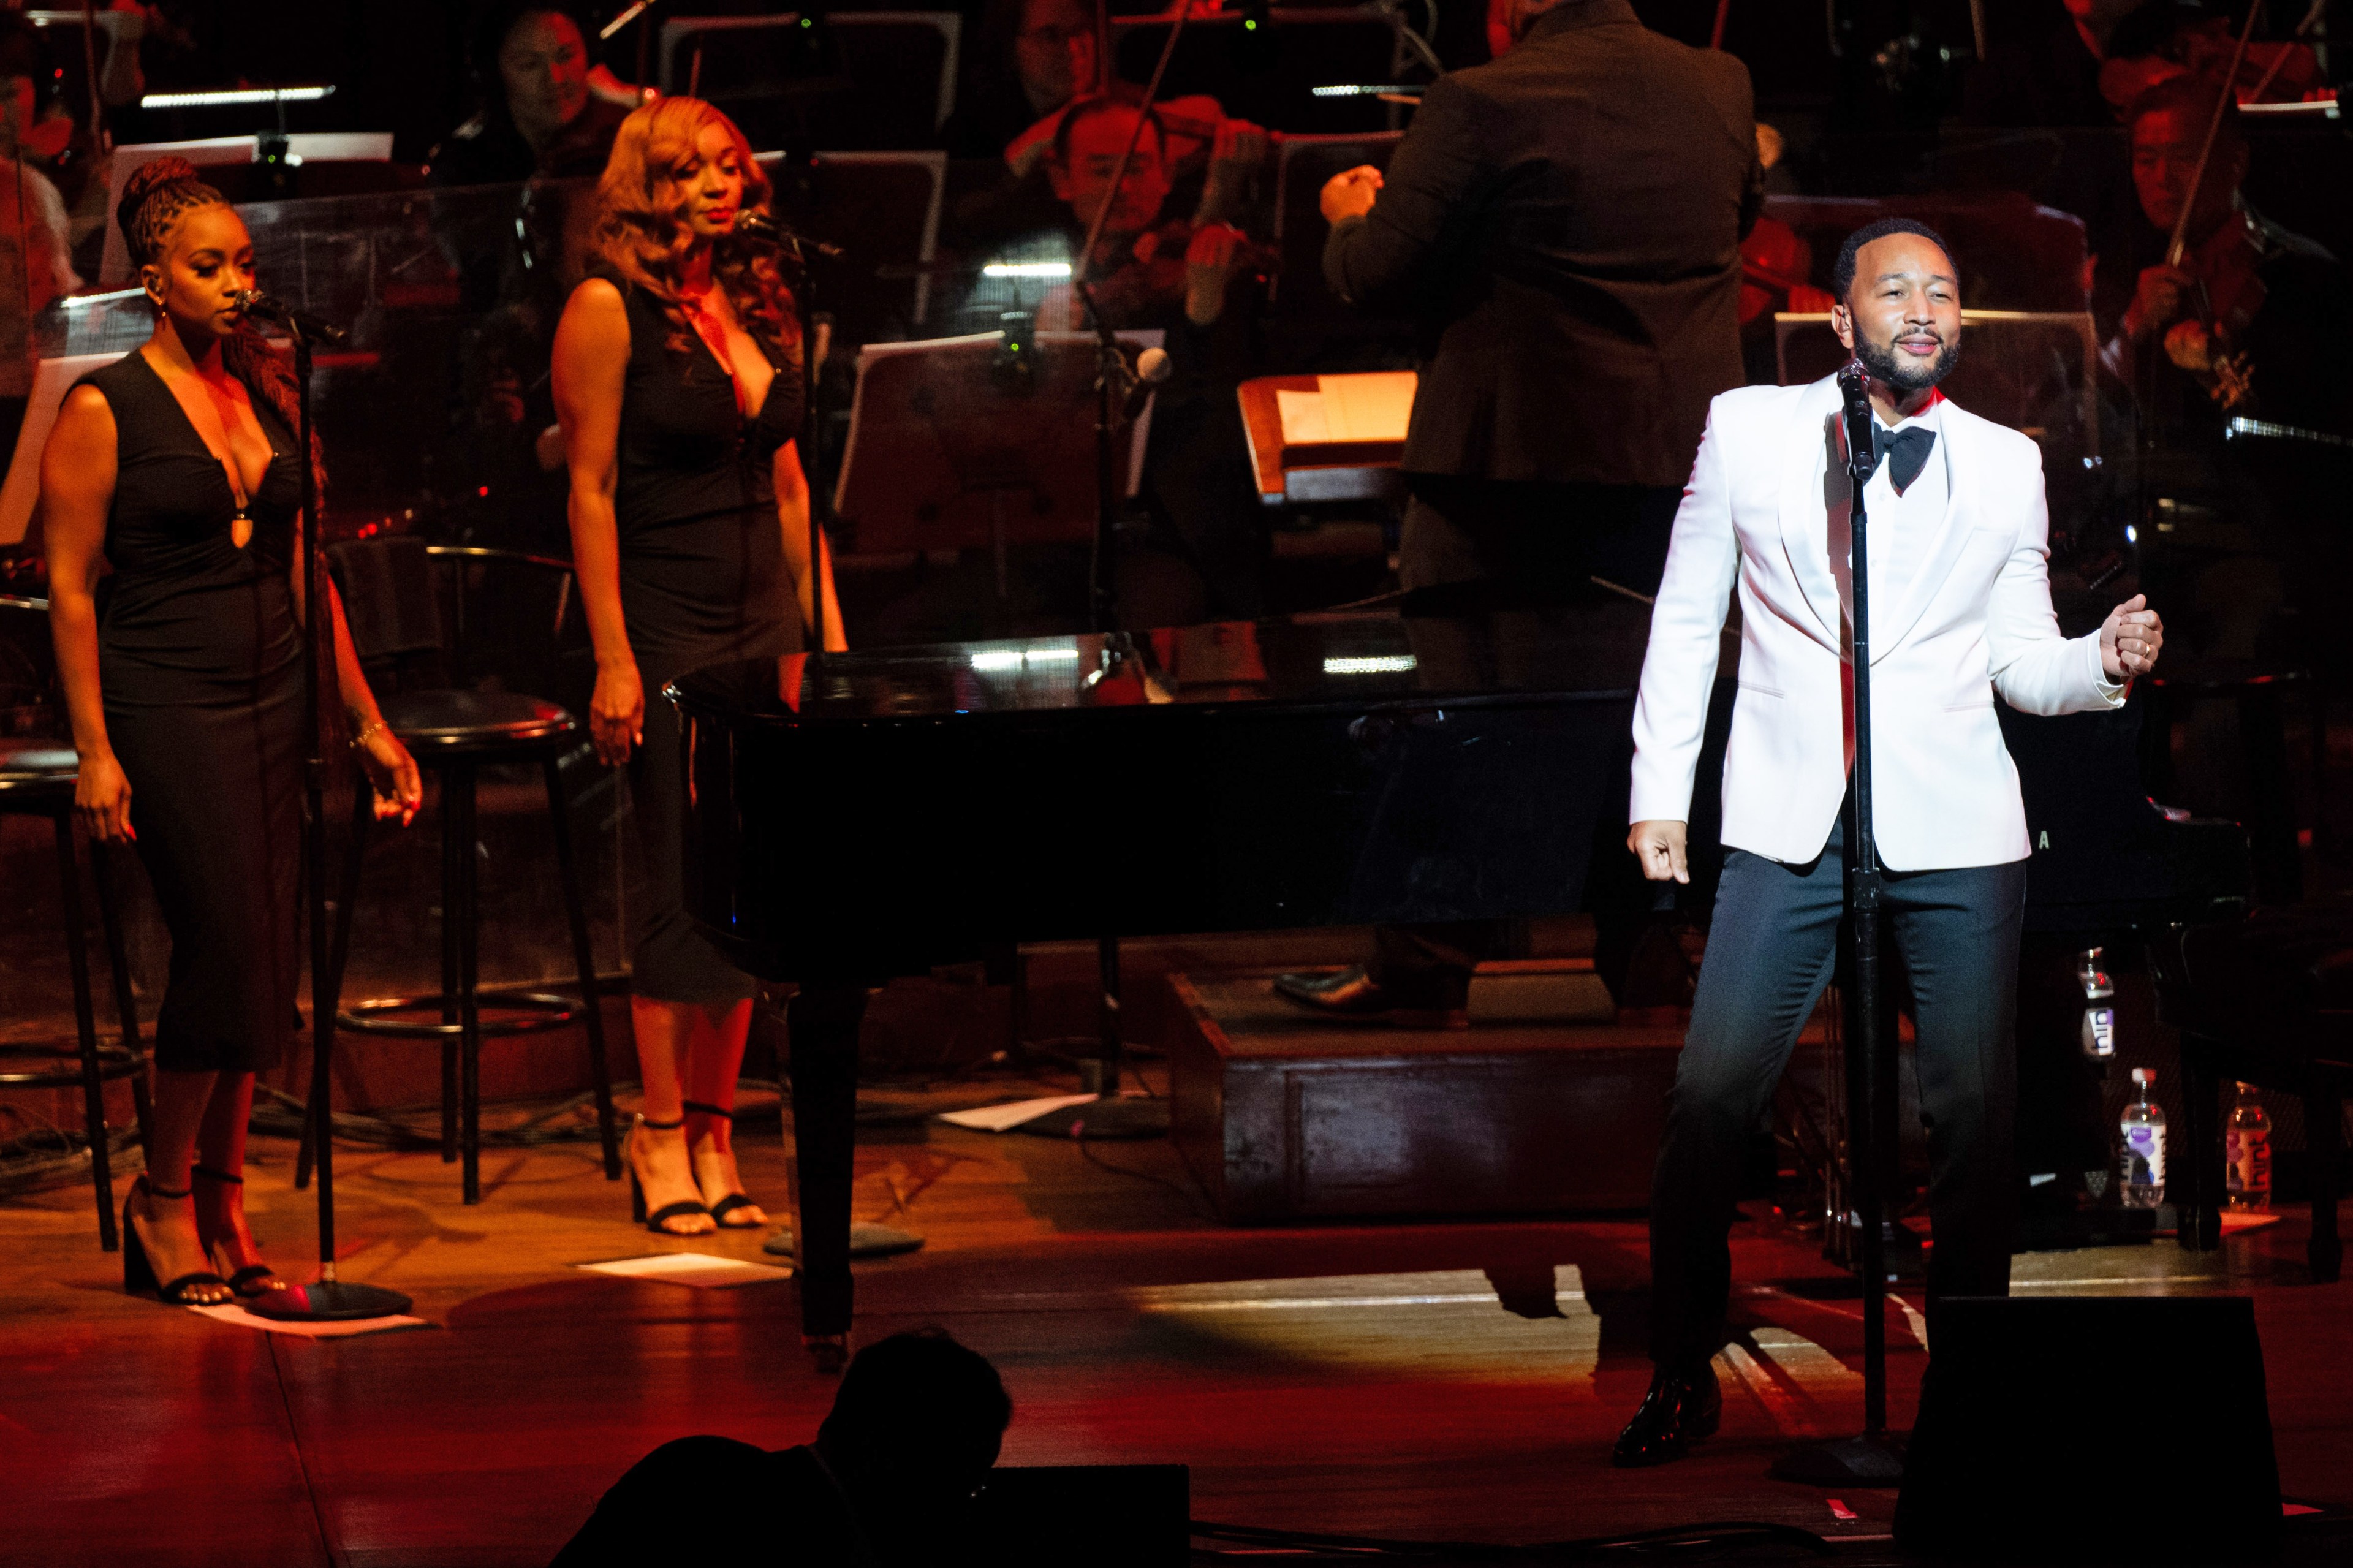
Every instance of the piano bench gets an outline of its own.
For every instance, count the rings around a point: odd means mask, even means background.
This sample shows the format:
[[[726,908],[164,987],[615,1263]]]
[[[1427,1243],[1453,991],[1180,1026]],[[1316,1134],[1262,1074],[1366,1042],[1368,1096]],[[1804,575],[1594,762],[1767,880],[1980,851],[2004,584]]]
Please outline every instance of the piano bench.
[[[2234,1080],[2303,1098],[2310,1173],[2311,1236],[2306,1253],[2316,1284],[2337,1280],[2343,1256],[2337,1215],[2345,1156],[2344,1104],[2353,1097],[2353,900],[2338,899],[2316,905],[2259,909],[2244,920],[2225,924],[2174,927],[2149,943],[2160,1020],[2182,1032],[2183,1116],[2171,1183],[2181,1247],[2199,1251],[2219,1246],[2221,1211],[2225,1203],[2222,1088]]]

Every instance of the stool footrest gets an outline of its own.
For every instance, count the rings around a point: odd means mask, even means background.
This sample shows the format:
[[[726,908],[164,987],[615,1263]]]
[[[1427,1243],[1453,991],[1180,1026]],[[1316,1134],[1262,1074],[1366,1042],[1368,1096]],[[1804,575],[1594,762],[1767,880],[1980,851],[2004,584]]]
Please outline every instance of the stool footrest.
[[[14,1058],[53,1059],[69,1066],[33,1071],[0,1070],[0,1088],[69,1088],[80,1086],[84,1080],[79,1046],[14,1042],[0,1047],[0,1063]],[[119,1044],[97,1046],[99,1079],[109,1081],[132,1078],[143,1072],[147,1065],[145,1053]]]
[[[458,1000],[439,994],[375,999],[339,1010],[336,1027],[363,1034],[411,1038],[457,1038],[462,1032],[461,1023],[414,1020],[396,1016],[404,1013],[456,1011]],[[553,993],[516,988],[477,992],[477,1009],[515,1009],[522,1016],[503,1018],[481,1017],[478,1023],[478,1034],[485,1039],[560,1029],[582,1019],[584,1010],[578,998]]]

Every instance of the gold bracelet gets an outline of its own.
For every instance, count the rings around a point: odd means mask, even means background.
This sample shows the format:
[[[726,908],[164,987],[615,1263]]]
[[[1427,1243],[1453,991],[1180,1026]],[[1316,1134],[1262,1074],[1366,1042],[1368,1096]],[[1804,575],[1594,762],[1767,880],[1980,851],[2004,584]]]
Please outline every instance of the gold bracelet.
[[[380,717],[364,725],[353,736],[351,742],[353,749],[364,747],[372,734],[386,728]]]

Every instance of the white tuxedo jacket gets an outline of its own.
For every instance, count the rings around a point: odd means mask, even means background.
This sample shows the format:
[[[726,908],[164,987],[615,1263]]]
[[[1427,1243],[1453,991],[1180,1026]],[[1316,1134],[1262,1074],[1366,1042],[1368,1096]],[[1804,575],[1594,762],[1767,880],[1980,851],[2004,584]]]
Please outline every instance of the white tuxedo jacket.
[[[1834,574],[1829,546],[1833,521],[1844,553],[1847,481],[1833,468],[1841,397],[1833,377],[1802,387],[1744,387],[1715,397],[1675,528],[1650,635],[1635,715],[1630,820],[1687,820],[1728,595],[1737,581],[1742,614],[1738,686],[1723,782],[1723,843],[1786,863],[1808,862],[1822,850],[1846,793],[1843,559]],[[2050,602],[2046,564],[2048,521],[2039,449],[2031,438],[1968,414],[1947,400],[1939,413],[1950,484],[1947,515],[1920,550],[1912,581],[1896,586],[1873,571],[1872,700],[1875,838],[1884,864],[1905,871],[2007,864],[2031,853],[2017,778],[1992,706],[1996,694],[2020,710],[2047,715],[2121,706],[2126,688],[2105,679],[2096,634],[2071,640],[2061,636]]]

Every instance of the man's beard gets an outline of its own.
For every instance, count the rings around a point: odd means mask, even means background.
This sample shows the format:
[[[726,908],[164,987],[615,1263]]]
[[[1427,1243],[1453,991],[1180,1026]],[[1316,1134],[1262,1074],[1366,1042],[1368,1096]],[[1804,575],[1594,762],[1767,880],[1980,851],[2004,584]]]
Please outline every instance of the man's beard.
[[[1899,363],[1891,345],[1875,344],[1857,334],[1855,353],[1873,378],[1906,394],[1920,392],[1937,385],[1956,366],[1960,350],[1959,337],[1945,341],[1937,356],[1926,365]]]

